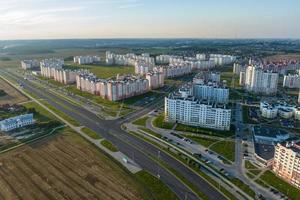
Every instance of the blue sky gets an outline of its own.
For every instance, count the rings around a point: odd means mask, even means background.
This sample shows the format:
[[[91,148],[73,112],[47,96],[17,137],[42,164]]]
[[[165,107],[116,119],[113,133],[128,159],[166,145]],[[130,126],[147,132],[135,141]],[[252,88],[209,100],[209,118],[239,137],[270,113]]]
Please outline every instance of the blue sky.
[[[200,38],[300,38],[300,0],[294,0],[176,0],[58,0],[0,0],[0,40],[9,39],[31,39],[54,38],[145,38],[143,37],[160,38],[172,37],[179,38],[185,37]]]

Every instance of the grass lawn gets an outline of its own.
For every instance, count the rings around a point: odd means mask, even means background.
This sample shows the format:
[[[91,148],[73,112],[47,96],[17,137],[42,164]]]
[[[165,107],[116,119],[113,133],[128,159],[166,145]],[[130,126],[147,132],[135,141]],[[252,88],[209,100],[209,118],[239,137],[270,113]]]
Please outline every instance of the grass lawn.
[[[286,195],[292,199],[299,199],[300,195],[300,190],[286,182],[280,178],[276,176],[273,172],[269,171],[267,171],[259,178],[271,186],[275,188]]]
[[[233,162],[234,162],[235,158],[235,142],[231,141],[222,141],[215,144],[214,144],[209,148],[213,151],[217,153],[227,159]]]
[[[230,181],[246,193],[251,197],[253,197],[254,200],[255,197],[255,193],[249,186],[244,183],[239,179],[235,178],[231,179],[230,180]]]
[[[77,68],[87,69],[91,72],[95,74],[97,77],[102,78],[107,78],[114,77],[118,74],[134,74],[134,67],[130,66],[113,66],[95,65],[83,65],[74,64],[70,65],[66,65],[65,68]]]
[[[248,169],[259,169],[254,165],[250,162],[251,161],[246,160],[245,163],[245,168]]]
[[[48,121],[52,119],[52,120],[57,118],[56,117],[41,106],[35,102],[29,102],[22,104],[22,105],[28,109],[33,109],[37,112],[35,113],[34,114],[34,118],[38,120],[39,121]]]
[[[146,122],[148,119],[148,117],[142,117],[144,118],[140,118],[134,121],[133,124],[141,126],[146,126]]]
[[[155,127],[166,129],[172,129],[174,125],[174,123],[165,122],[164,119],[164,115],[162,115],[164,114],[160,115],[154,119],[153,124]]]
[[[101,139],[102,137],[94,131],[86,127],[84,127],[80,130],[82,131],[87,135],[90,137],[94,139]]]
[[[208,135],[213,136],[223,137],[227,137],[231,136],[235,134],[234,127],[232,126],[230,131],[224,131],[211,129],[199,127],[191,126],[180,124],[178,124],[175,130],[180,131],[196,133]]]
[[[174,200],[178,200],[179,198],[171,191],[169,187],[168,187],[159,179],[149,173],[145,171],[140,171],[134,175],[151,193],[153,197],[153,199],[162,200],[168,200],[166,199]]]
[[[161,136],[161,135],[147,128],[139,128],[142,130],[156,137],[160,138]]]
[[[75,126],[80,126],[80,123],[78,122],[74,119],[67,115],[63,112],[57,109],[46,101],[43,101],[42,104],[43,104],[49,108],[51,110],[61,117],[67,121],[71,124]]]
[[[190,135],[186,135],[187,134],[183,135],[183,136],[192,140],[206,147],[207,147],[216,142],[219,141],[219,140],[207,138],[203,138],[198,136]]]
[[[256,177],[252,174],[247,172],[246,174],[248,178],[249,177],[250,179],[254,179],[252,178]]]
[[[255,182],[265,188],[266,188],[270,187],[262,181],[263,180],[257,179],[256,178]]]
[[[262,172],[262,170],[256,169],[250,169],[249,172],[255,175],[257,175]]]
[[[251,120],[249,118],[249,107],[247,106],[242,106],[242,110],[243,120],[245,123],[251,123]]]
[[[102,145],[108,149],[113,152],[117,152],[118,151],[117,147],[110,142],[111,141],[106,140],[102,140],[101,143]]]

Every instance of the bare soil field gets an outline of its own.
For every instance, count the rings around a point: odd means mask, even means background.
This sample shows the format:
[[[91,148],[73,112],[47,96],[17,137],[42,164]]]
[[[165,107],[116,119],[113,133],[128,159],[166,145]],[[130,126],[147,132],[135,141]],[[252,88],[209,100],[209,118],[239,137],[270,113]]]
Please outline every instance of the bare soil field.
[[[28,98],[23,95],[13,87],[5,81],[4,80],[0,78],[0,90],[6,91],[4,92],[8,95],[5,95],[0,97],[0,105],[9,104],[15,104],[24,102],[28,100]]]
[[[70,130],[65,129],[63,134],[57,135],[44,141],[34,145],[28,146],[0,155],[0,199],[24,199],[28,200],[35,199],[41,200],[46,199],[99,199],[103,200],[126,199],[131,200],[147,198],[147,194],[131,175],[130,175],[105,155],[100,152],[78,135]]]

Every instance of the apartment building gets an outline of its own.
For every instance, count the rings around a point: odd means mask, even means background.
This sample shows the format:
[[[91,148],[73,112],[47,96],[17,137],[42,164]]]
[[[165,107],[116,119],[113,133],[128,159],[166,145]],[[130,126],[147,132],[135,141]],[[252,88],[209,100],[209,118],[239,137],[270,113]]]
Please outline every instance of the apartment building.
[[[300,88],[300,75],[296,74],[292,75],[293,74],[289,74],[284,76],[283,87],[292,88]]]
[[[209,56],[211,61],[212,59],[215,63],[215,64],[219,66],[233,63],[236,59],[236,57],[234,56],[229,55],[215,54],[210,54]]]
[[[211,82],[207,82],[207,83],[204,82],[202,83],[193,84],[193,96],[198,99],[205,100],[210,101],[208,102],[213,102],[225,104],[228,103],[229,99],[229,89],[224,86],[220,85],[216,83]]]
[[[202,54],[204,53],[200,54],[196,54],[196,59],[202,61],[202,60],[206,60],[206,54]]]
[[[147,79],[133,76],[127,76],[121,77],[116,80],[112,80],[98,79],[95,75],[91,74],[80,74],[76,76],[76,85],[79,90],[91,93],[91,94],[98,95],[102,97],[111,101],[116,101],[120,100],[139,95],[145,93],[149,91],[149,82]]]
[[[188,74],[190,74],[192,72],[191,65],[187,63],[183,64],[181,63],[176,65],[174,64],[167,66],[158,66],[154,68],[154,71],[161,72],[164,76],[166,78],[171,78],[181,76]]]
[[[272,95],[276,94],[277,90],[278,78],[278,73],[277,73],[270,71],[266,71],[261,68],[262,67],[256,66],[251,66],[251,65],[247,67],[245,74],[245,81],[244,85],[246,90],[249,92],[258,93],[266,95]]]
[[[131,66],[135,66],[136,62],[140,62],[144,63],[148,66],[150,66],[154,67],[155,65],[155,60],[152,56],[151,58],[149,53],[144,53],[140,55],[136,55],[132,53],[126,54],[124,55],[112,53],[108,51],[107,53],[106,51],[106,63],[109,65],[118,65]]]
[[[149,84],[149,88],[152,89],[156,89],[164,86],[164,74],[163,74],[160,72],[155,72],[153,71],[146,74],[146,79],[148,80]]]
[[[45,59],[40,62],[40,66],[43,67],[58,68],[62,68],[64,65],[64,60],[59,58],[52,58],[48,59]]]
[[[188,125],[197,126],[221,130],[229,130],[231,121],[231,109],[226,109],[225,105],[221,105],[214,103],[212,103],[205,101],[198,100],[194,97],[189,96],[187,97],[179,93],[177,94],[172,93],[167,97],[165,99],[165,120],[169,122],[176,122]]]
[[[87,64],[99,63],[101,60],[100,56],[95,56],[88,55],[84,56],[74,56],[74,63],[75,63],[82,65]]]
[[[141,61],[136,61],[135,64],[135,74],[142,75],[144,75],[153,70],[154,66],[155,65],[151,64]]]
[[[286,142],[278,143],[275,148],[275,152],[273,164],[273,172],[288,182],[297,187],[300,188],[300,144],[299,140],[298,142],[293,141],[291,142]]]
[[[0,121],[0,130],[3,131],[9,131],[26,126],[34,123],[33,116],[33,115],[31,112],[30,114],[18,115],[20,116],[13,117]]]
[[[22,60],[21,63],[21,68],[25,70],[36,68],[38,68],[40,65],[39,61],[35,60]]]
[[[220,83],[221,79],[221,74],[219,72],[207,71],[202,71],[196,75],[193,79],[193,83],[198,83],[211,82]]]

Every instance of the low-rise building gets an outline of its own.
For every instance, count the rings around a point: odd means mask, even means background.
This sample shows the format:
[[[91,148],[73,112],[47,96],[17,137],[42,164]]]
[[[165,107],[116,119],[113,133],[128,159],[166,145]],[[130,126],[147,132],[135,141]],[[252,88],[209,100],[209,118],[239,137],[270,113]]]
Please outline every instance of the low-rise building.
[[[260,109],[262,117],[264,117],[270,119],[276,118],[278,114],[278,108],[275,106],[266,102],[261,102],[260,105]]]
[[[300,141],[296,142],[292,141],[293,142],[285,142],[279,143],[276,145],[273,166],[273,172],[285,180],[298,188],[300,188]]]
[[[283,142],[291,137],[287,131],[275,128],[263,126],[254,126],[252,129],[253,134],[254,146],[254,154],[256,161],[256,163],[264,167],[269,167],[269,168],[273,165],[273,161],[274,157],[275,147],[274,145],[279,142]]]
[[[33,116],[32,112],[31,114],[27,114],[21,115],[14,117],[13,117],[0,121],[0,130],[3,131],[9,131],[26,126],[34,123]]]

